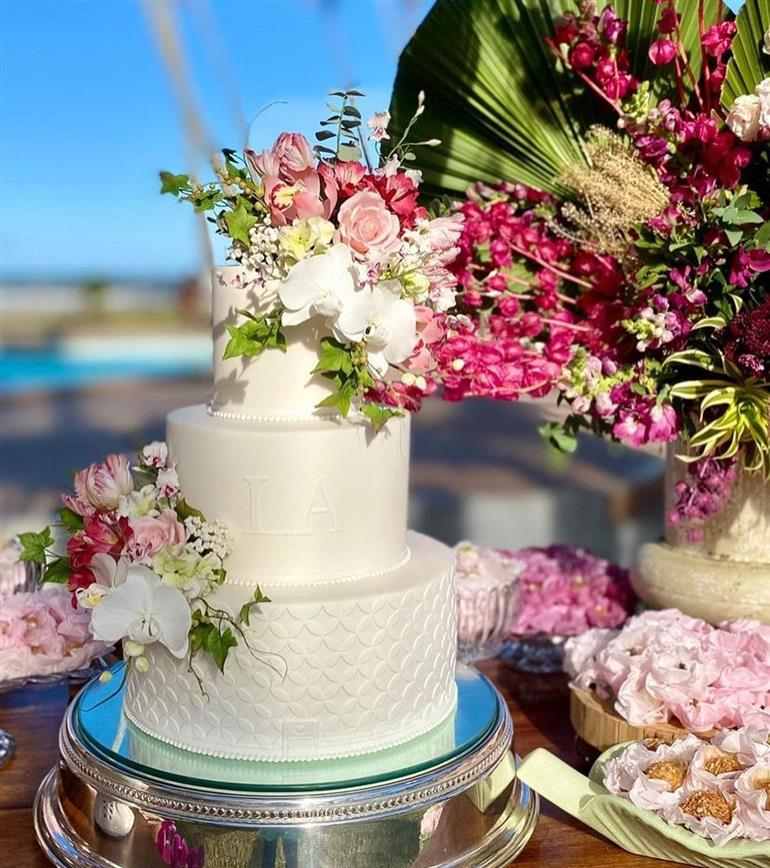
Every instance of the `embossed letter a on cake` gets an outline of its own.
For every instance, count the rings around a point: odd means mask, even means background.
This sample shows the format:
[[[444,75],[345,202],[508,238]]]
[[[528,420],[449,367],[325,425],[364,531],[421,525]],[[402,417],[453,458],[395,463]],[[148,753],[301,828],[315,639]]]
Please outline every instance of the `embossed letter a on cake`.
[[[333,533],[338,530],[336,512],[328,496],[325,482],[322,478],[309,486],[307,480],[294,488],[281,483],[276,484],[268,476],[250,475],[244,477],[249,497],[249,533],[279,536],[305,536],[321,533]]]

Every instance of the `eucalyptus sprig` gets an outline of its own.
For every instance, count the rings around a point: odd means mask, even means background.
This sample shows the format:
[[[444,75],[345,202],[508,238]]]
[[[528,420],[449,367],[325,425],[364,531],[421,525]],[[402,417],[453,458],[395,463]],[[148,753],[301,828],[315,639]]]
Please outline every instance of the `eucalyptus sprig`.
[[[354,101],[366,95],[362,92],[354,89],[330,92],[330,96],[338,99],[340,103],[328,105],[331,113],[326,119],[320,122],[321,128],[314,134],[318,143],[313,147],[317,157],[322,160],[359,160],[363,157],[369,166],[369,159],[361,132],[361,114]],[[328,146],[333,139],[335,143],[334,149]]]

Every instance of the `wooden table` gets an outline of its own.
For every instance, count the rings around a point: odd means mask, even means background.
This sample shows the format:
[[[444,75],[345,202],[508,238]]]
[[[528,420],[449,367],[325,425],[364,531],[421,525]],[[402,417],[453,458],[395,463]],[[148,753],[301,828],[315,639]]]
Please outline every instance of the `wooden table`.
[[[26,691],[0,696],[0,727],[12,731],[17,737],[18,755],[6,769],[0,771],[0,868],[45,868],[49,864],[39,851],[34,837],[31,807],[38,783],[57,759],[57,730],[68,699],[66,689],[60,687]],[[566,683],[562,677],[522,676],[493,660],[481,666],[503,692],[513,714],[516,728],[516,750],[523,755],[538,746],[544,746],[575,765],[579,764],[569,720]],[[645,859],[627,854],[544,802],[538,828],[515,866],[562,866],[568,868],[670,868],[674,863]]]

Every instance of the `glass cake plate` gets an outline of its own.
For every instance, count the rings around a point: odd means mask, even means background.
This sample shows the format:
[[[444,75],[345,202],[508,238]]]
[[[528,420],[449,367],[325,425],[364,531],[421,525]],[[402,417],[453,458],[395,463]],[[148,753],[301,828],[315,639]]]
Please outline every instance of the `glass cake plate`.
[[[92,682],[68,710],[60,734],[61,760],[42,783],[34,806],[37,839],[53,865],[63,868],[231,868],[507,868],[527,843],[538,818],[538,797],[519,779],[512,749],[513,722],[502,696],[485,676],[462,665],[457,672],[458,703],[453,715],[429,734],[397,747],[364,756],[318,762],[272,763],[211,758],[174,748],[140,732],[122,714],[123,690],[119,671],[111,683]]]
[[[128,774],[202,788],[257,792],[296,792],[310,789],[318,791],[366,786],[398,776],[406,777],[460,758],[486,737],[498,723],[500,712],[498,695],[492,685],[475,670],[468,667],[458,667],[457,680],[463,699],[449,718],[430,733],[399,746],[363,756],[313,762],[262,762],[211,758],[168,745],[144,733],[126,719],[123,713],[123,690],[115,687],[122,675],[116,666],[113,680],[105,684],[95,680],[82,692],[75,705],[73,720],[76,735],[96,756]]]

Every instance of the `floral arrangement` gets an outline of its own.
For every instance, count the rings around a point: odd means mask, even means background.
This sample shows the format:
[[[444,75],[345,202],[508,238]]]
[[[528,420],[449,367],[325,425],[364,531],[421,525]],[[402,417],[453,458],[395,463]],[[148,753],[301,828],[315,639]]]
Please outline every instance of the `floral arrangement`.
[[[481,632],[493,632],[501,637],[542,635],[573,636],[596,627],[613,628],[621,626],[633,611],[635,602],[627,571],[593,555],[584,549],[566,545],[555,545],[543,548],[531,547],[515,550],[481,547],[465,541],[455,548],[455,571],[457,583],[460,640],[470,641]],[[487,599],[494,591],[500,599],[491,607]],[[507,589],[506,605],[502,605],[499,589]],[[494,614],[494,624],[489,623],[490,611]]]
[[[401,408],[418,410],[422,396],[435,390],[436,347],[446,333],[446,311],[454,305],[456,280],[447,267],[455,257],[463,220],[460,214],[432,215],[418,203],[420,172],[406,167],[418,145],[436,145],[435,141],[409,142],[411,129],[424,110],[423,94],[404,134],[388,149],[388,112],[376,113],[368,122],[374,157],[368,154],[356,99],[364,94],[351,90],[332,93],[337,102],[319,130],[315,148],[299,133],[282,133],[268,151],[224,151],[216,182],[200,185],[187,176],[161,172],[162,190],[192,204],[198,212],[212,212],[217,231],[230,239],[228,259],[243,266],[244,304],[241,323],[231,327],[224,358],[253,357],[265,351],[282,351],[292,330],[311,320],[323,329],[316,369],[334,384],[334,392],[318,406],[347,416],[352,406],[378,427]],[[246,289],[260,300],[247,307]]]
[[[606,764],[604,783],[609,792],[628,799],[637,806],[652,811],[670,823],[683,826],[720,846],[734,839],[746,839],[759,842],[770,841],[770,728],[746,728],[718,734],[707,742],[691,734],[669,745],[652,742],[633,743]]]
[[[701,734],[717,729],[747,726],[770,728],[770,627],[753,621],[741,620],[714,627],[701,620],[688,617],[676,610],[646,612],[629,620],[621,631],[596,629],[568,641],[566,649],[565,667],[575,687],[594,690],[600,698],[612,702],[617,713],[635,727],[669,722]]]
[[[544,39],[551,64],[533,88],[541,87],[563,124],[545,134],[540,119],[512,117],[511,142],[530,127],[543,137],[542,147],[511,149],[510,160],[526,177],[543,177],[543,168],[586,116],[594,123],[569,139],[578,154],[548,180],[548,192],[518,183],[477,183],[455,210],[465,218],[454,270],[461,288],[444,336],[434,353],[446,399],[485,396],[508,400],[556,393],[569,412],[565,422],[545,425],[542,433],[559,449],[573,451],[577,433],[584,429],[635,447],[681,439],[681,459],[692,465],[692,476],[680,484],[671,518],[697,527],[729,497],[735,465],[770,478],[770,283],[770,214],[765,204],[770,193],[770,35],[756,39],[757,3],[736,21],[724,7],[706,10],[704,3],[640,2],[633,33],[613,7],[584,0],[576,13],[558,16]],[[449,22],[450,8],[440,7],[414,39],[421,46]],[[461,149],[426,167],[441,166],[449,178],[467,156]],[[522,7],[511,13],[532,21],[532,35],[548,24]],[[493,12],[483,2],[472,16],[484,22]],[[402,63],[421,64],[413,50]],[[515,98],[528,105],[522,85]]]
[[[90,629],[94,640],[110,644],[122,642],[124,656],[139,673],[149,670],[145,647],[158,641],[176,658],[188,658],[191,670],[198,675],[192,662],[197,654],[208,655],[222,672],[230,651],[242,641],[248,645],[243,629],[256,609],[270,600],[258,589],[235,615],[218,608],[211,597],[226,578],[224,563],[230,549],[227,529],[219,522],[210,522],[183,498],[175,465],[170,461],[166,443],[153,442],[142,449],[133,465],[124,456],[113,454],[75,474],[74,493],[64,496],[55,533],[50,526],[41,532],[20,534],[21,560],[39,565],[43,583],[67,585],[76,610],[90,615]]]
[[[35,676],[45,676],[69,672],[87,667],[93,659],[106,653],[109,646],[92,638],[90,627],[91,618],[89,611],[72,607],[70,594],[61,587],[49,586],[33,593],[0,594],[0,682]]]
[[[518,582],[518,599],[513,621],[509,628],[514,635],[546,634],[564,636],[578,635],[592,628],[613,628],[621,626],[634,610],[636,600],[629,581],[628,571],[594,555],[582,548],[565,545],[553,545],[545,548],[532,547],[521,549],[512,554],[523,566]]]

